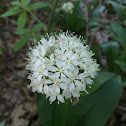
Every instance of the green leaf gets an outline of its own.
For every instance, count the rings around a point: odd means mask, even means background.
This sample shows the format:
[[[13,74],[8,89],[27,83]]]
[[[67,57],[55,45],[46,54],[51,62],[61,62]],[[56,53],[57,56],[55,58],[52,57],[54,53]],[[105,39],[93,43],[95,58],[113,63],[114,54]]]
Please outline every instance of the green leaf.
[[[75,16],[77,16],[79,18],[85,19],[85,16],[83,11],[81,7],[80,6],[81,3],[82,5],[81,0],[76,0],[78,1],[74,2],[74,7],[72,15]]]
[[[101,6],[97,6],[94,10],[91,16],[89,16],[88,22],[88,26],[89,28],[96,27],[97,27],[99,23],[101,20],[100,15],[99,17],[100,13],[102,13],[104,11],[105,7],[104,5],[99,5]],[[95,1],[96,3],[99,1]]]
[[[92,84],[91,88],[87,88],[87,90],[89,93],[90,95],[92,93],[105,83],[105,82],[109,80],[117,74],[109,72],[104,72],[102,71],[100,72],[99,72],[97,77],[94,79],[94,83]]]
[[[38,100],[38,113],[40,120],[41,124],[44,126],[53,126],[54,113],[55,109],[54,111],[55,107],[54,109],[55,105],[56,104],[51,104],[53,105],[49,104],[49,102],[47,99],[46,100],[44,95],[39,95]]]
[[[58,126],[62,124],[64,126],[76,126],[79,124],[81,124],[83,126],[95,126],[103,126],[110,116],[115,108],[119,99],[121,88],[121,82],[120,77],[117,77],[105,82],[104,84],[93,93],[86,96],[82,96],[78,102],[77,101],[73,104],[69,103],[71,102],[66,101],[66,104],[57,104],[55,101],[53,104],[49,104],[49,100],[47,99],[45,99],[45,95],[41,95],[41,93],[38,98],[38,112],[41,123],[44,126]],[[102,80],[103,79],[99,80],[102,81]]]
[[[48,5],[48,3],[46,2],[36,2],[38,3],[34,3],[30,6],[31,10],[41,8],[47,7]]]
[[[22,4],[27,6],[30,2],[30,0],[21,0],[21,2]]]
[[[79,124],[81,124],[81,126],[104,126],[105,122],[107,121],[114,110],[118,102],[120,96],[121,88],[121,81],[120,77],[115,77],[117,78],[113,78],[113,79],[106,82],[99,88],[93,93],[86,96],[80,98],[80,101],[75,104],[75,105],[70,108],[69,106],[68,111],[69,109],[66,121],[67,125],[65,126],[76,126]]]
[[[93,15],[89,18],[88,26],[89,24],[89,28],[95,27],[98,26],[99,22],[100,22],[100,18]]]
[[[0,124],[0,126],[5,126],[5,121],[2,121]]]
[[[41,34],[35,34],[33,35],[36,41],[39,41],[41,38]]]
[[[122,84],[125,88],[126,86],[126,78],[122,78]]]
[[[98,6],[95,10],[94,9],[93,15],[98,17],[101,12],[102,14],[105,8],[105,6],[103,5]]]
[[[101,49],[102,49],[107,59],[108,68],[111,72],[114,68],[114,64],[113,66],[114,63],[114,60],[116,60],[118,56],[119,52],[119,44],[116,42],[112,41],[109,41],[105,42],[101,44],[100,45]]]
[[[84,29],[85,25],[86,24],[84,19],[78,17],[70,16],[67,29],[73,31],[78,32],[83,29]]]
[[[126,47],[121,53],[119,58],[120,60],[121,61],[125,63],[126,63]]]
[[[20,7],[15,7],[11,9],[1,15],[0,17],[6,17],[14,15],[19,13],[20,12],[22,11],[18,8]]]
[[[126,34],[126,29],[121,26],[120,24],[116,23],[112,23],[111,25],[112,29],[115,33],[115,35],[112,34],[112,35],[116,41],[117,41],[124,47],[126,47],[126,37],[125,32]]]
[[[30,36],[26,36],[22,38],[17,42],[16,43],[14,47],[14,50],[15,52],[19,50],[24,46],[26,45],[30,38]]]
[[[3,52],[1,48],[0,51],[0,55],[4,53]]]
[[[99,4],[99,0],[93,0],[92,3],[93,1],[93,6],[96,8]]]
[[[20,35],[29,34],[31,33],[26,29],[18,29],[16,32],[16,34]]]
[[[97,44],[98,45],[93,45],[91,48],[91,49],[95,55],[94,56],[94,57],[97,61],[98,64],[101,64],[101,61],[99,57],[99,45]]]
[[[124,12],[125,8],[123,5],[122,5],[114,1],[107,1],[107,3],[111,4],[115,11],[118,15],[118,16],[120,19],[124,19],[125,15],[124,13],[125,11]]]
[[[106,83],[98,90],[94,93],[88,96],[83,99],[85,101],[82,101],[88,104],[92,104],[92,106],[89,110],[87,114],[84,116],[83,116],[82,120],[83,124],[81,123],[83,126],[104,126],[104,125],[111,115],[117,105],[118,102],[120,97],[121,87],[121,81],[120,77],[117,77],[115,78],[110,81]]]
[[[126,73],[126,63],[124,63],[120,61],[115,61],[115,63],[119,65],[122,70]]]
[[[40,24],[35,24],[32,28],[32,32],[34,33],[40,31],[42,29],[42,25]]]
[[[20,1],[15,1],[11,2],[11,5],[16,6],[20,6]]]
[[[23,12],[19,15],[17,23],[19,29],[25,28],[24,27],[25,25],[27,20],[27,16],[26,12]]]

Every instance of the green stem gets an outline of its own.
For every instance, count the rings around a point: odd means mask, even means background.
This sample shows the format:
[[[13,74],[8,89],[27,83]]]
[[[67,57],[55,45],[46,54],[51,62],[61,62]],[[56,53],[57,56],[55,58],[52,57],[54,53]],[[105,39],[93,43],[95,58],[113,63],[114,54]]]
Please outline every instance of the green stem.
[[[69,31],[69,14],[68,12],[66,16],[67,20],[66,18],[67,24],[67,28]]]
[[[42,23],[41,22],[31,11],[27,11],[32,15],[30,16],[34,16],[32,17],[37,20],[40,25],[42,25],[46,33],[47,29],[46,26]]]
[[[64,115],[63,126],[67,125],[66,124],[67,111],[68,106],[67,103],[66,101],[64,111]]]
[[[53,121],[52,126],[55,126],[55,120],[56,122],[55,117],[56,106],[56,102],[54,102],[53,109]]]
[[[85,69],[83,68],[79,68],[79,70],[83,71]]]
[[[49,34],[51,25],[54,15],[55,11],[58,1],[59,0],[55,0],[54,3],[53,9],[51,13],[50,19],[48,25],[47,31]]]
[[[33,15],[34,20],[35,18],[37,22],[41,25],[42,25],[46,33],[47,29],[46,26],[36,17],[33,13],[22,5],[21,6],[25,11],[29,12],[32,17]]]

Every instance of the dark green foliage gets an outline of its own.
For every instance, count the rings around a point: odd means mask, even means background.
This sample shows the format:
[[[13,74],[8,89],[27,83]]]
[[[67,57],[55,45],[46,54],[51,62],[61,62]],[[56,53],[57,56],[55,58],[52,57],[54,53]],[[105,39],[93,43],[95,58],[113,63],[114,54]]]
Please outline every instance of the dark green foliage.
[[[14,15],[19,13],[20,12],[22,11],[18,8],[20,7],[15,7],[11,9],[4,13],[5,14],[0,15],[0,17],[5,17]]]
[[[78,102],[73,105],[69,102],[65,104],[60,104],[54,103],[51,105],[49,104],[49,100],[44,98],[46,97],[43,95],[39,95],[38,104],[38,111],[41,122],[43,126],[60,126],[58,125],[65,126],[76,126],[79,124],[81,124],[81,126],[93,126],[95,125],[100,126],[104,126],[105,123],[109,118],[117,105],[120,96],[121,86],[121,82],[120,77],[116,77],[112,79],[103,83],[102,86],[93,93],[89,95],[85,96],[82,96]]]
[[[120,19],[122,20],[126,19],[126,7],[119,3],[115,1],[107,1],[108,4],[111,4],[114,10],[117,14]]]
[[[112,35],[114,39],[120,43],[125,49],[126,46],[126,34],[125,36],[126,32],[126,29],[122,27],[123,26],[117,23],[112,23],[111,25],[112,31],[111,35]]]
[[[27,13],[25,11],[21,13],[18,18],[17,24],[19,29],[20,29],[24,28],[25,25],[27,20]]]
[[[70,30],[70,31],[78,33],[79,32],[85,28],[86,22],[85,16],[83,12],[82,8],[80,8],[80,5],[81,1],[79,0],[75,2],[74,3],[74,7],[73,12],[72,14],[64,12],[63,10],[60,16],[59,13],[56,18],[59,20],[56,22],[60,23],[61,27],[61,29],[66,30]]]
[[[0,16],[1,17],[6,17],[14,15],[19,14],[18,18],[17,19],[17,23],[18,29],[16,33],[16,34],[21,35],[26,35],[18,41],[15,45],[14,47],[14,51],[18,51],[19,50],[27,44],[28,41],[29,43],[30,38],[33,38],[37,40],[37,41],[40,40],[40,34],[36,33],[37,32],[43,29],[43,30],[47,31],[45,30],[47,29],[45,24],[40,21],[32,12],[32,10],[40,8],[43,8],[48,6],[48,3],[46,2],[38,2],[31,4],[30,5],[30,0],[23,0],[19,1],[12,1],[11,4],[13,6],[15,6],[3,14],[1,15]],[[27,24],[28,21],[29,23],[29,14],[38,21],[39,24],[35,24],[31,29],[27,29],[26,26],[28,27]],[[0,54],[2,54],[2,50],[0,50]]]
[[[94,79],[94,84],[93,82],[92,88],[87,87],[87,91],[89,92],[90,95],[92,93],[97,89],[104,83],[112,78],[116,75],[115,73],[107,72],[99,72],[98,75],[99,76]]]
[[[15,52],[19,50],[24,46],[25,46],[30,39],[30,36],[26,36],[22,38],[15,44],[14,49]]]
[[[115,61],[115,63],[119,65],[122,70],[126,73],[126,64],[123,62],[119,61]]]
[[[41,30],[42,26],[41,24],[35,24],[32,28],[32,30],[30,30],[34,33],[37,32]]]
[[[30,6],[31,10],[41,8],[48,7],[48,3],[46,2],[36,2],[38,3],[34,3]]]
[[[107,41],[109,42],[105,42],[100,45],[100,46],[104,53],[107,59],[108,70],[110,71],[114,71],[115,68],[114,63],[114,62],[117,58],[119,54],[119,44],[117,42],[111,41]]]
[[[0,51],[0,55],[4,53],[3,52],[1,48]]]

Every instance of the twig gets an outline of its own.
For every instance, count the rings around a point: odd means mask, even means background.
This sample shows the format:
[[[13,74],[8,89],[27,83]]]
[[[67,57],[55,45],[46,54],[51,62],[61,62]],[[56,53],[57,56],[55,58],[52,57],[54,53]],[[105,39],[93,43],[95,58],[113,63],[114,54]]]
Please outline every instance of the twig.
[[[86,40],[88,44],[88,10],[87,8],[87,13],[86,26]]]

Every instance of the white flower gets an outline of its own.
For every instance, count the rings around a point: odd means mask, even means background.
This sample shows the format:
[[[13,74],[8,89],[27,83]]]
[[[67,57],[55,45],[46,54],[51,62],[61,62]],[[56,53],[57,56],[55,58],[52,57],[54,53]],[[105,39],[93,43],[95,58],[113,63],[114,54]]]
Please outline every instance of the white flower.
[[[90,88],[93,83],[93,78],[97,75],[97,71],[99,71],[98,66],[99,66],[96,62],[92,57],[94,55],[87,45],[84,45],[84,40],[80,37],[74,36],[73,34],[69,34],[68,31],[66,32],[60,32],[59,35],[54,34],[54,35],[49,36],[47,33],[47,37],[42,37],[40,41],[33,47],[33,49],[30,48],[30,52],[28,54],[28,64],[25,68],[31,72],[28,77],[31,81],[30,87],[31,86],[33,92],[37,91],[39,93],[46,94],[46,97],[50,97],[49,98],[50,103],[54,102],[57,98],[59,104],[59,102],[63,103],[65,102],[65,98],[67,99],[71,99],[72,101],[72,97],[76,97],[78,100],[80,96],[80,92],[83,91],[87,93],[86,88],[88,85]]]
[[[62,6],[62,10],[63,10],[68,13],[72,13],[74,8],[74,6],[72,2],[68,2],[66,3]]]

